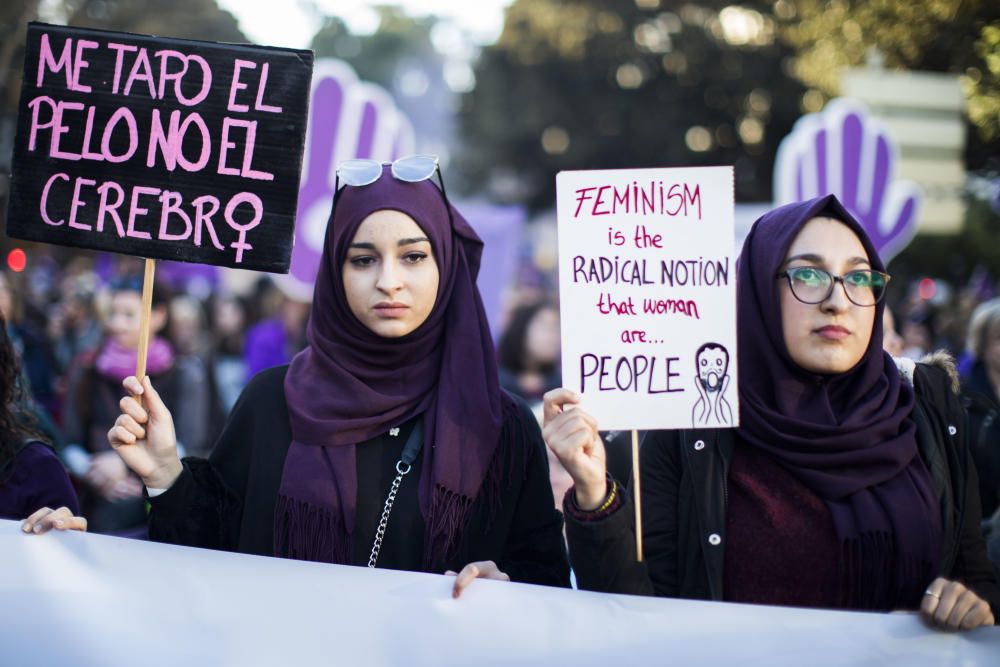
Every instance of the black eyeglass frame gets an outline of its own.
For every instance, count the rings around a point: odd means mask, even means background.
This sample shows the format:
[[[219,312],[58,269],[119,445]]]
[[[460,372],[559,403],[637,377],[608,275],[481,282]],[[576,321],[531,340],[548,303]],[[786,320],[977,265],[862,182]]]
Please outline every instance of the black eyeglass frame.
[[[820,304],[830,298],[838,281],[843,287],[846,298],[853,304],[859,307],[874,307],[884,299],[891,276],[889,274],[871,269],[860,269],[848,272],[840,276],[834,274],[824,269],[817,267],[807,266],[809,267],[796,267],[779,272],[774,278],[778,279],[785,278],[794,297],[801,302],[810,305]],[[797,294],[792,282],[792,271],[807,269],[827,275],[831,279],[827,291],[823,297],[814,301],[804,299]],[[875,296],[875,302],[868,304],[859,303],[852,298],[845,282],[845,278],[857,273],[874,274],[882,277],[885,281],[880,291]]]

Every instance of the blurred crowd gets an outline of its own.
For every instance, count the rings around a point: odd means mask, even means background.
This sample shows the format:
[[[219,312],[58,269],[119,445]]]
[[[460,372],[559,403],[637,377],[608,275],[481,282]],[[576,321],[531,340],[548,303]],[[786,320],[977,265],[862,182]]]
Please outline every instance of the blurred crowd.
[[[10,339],[20,360],[23,385],[33,426],[51,442],[71,475],[93,532],[141,535],[145,519],[140,483],[108,445],[107,432],[119,414],[123,378],[135,373],[142,311],[143,262],[127,257],[77,255],[62,263],[43,256],[22,272],[0,271],[0,307]],[[248,379],[259,370],[288,362],[304,345],[309,305],[288,298],[265,276],[240,295],[229,291],[216,280],[198,283],[173,277],[168,269],[158,276],[153,290],[147,370],[174,416],[179,446],[188,454],[206,457]]]
[[[78,254],[61,263],[41,257],[22,272],[0,271],[0,306],[10,338],[21,361],[23,381],[37,429],[45,433],[70,472],[92,531],[141,535],[144,515],[140,484],[108,446],[106,433],[118,414],[122,379],[134,372],[142,306],[142,263],[134,258]],[[309,304],[290,299],[265,275],[238,294],[213,278],[192,282],[163,270],[154,288],[147,370],[174,416],[179,444],[187,453],[206,457],[247,380],[258,371],[287,362],[304,346]],[[984,518],[996,514],[1000,505],[1000,299],[995,282],[979,274],[963,289],[925,278],[899,291],[886,314],[884,347],[894,356],[917,359],[937,350],[948,350],[957,360],[978,472]],[[551,277],[524,281],[525,271],[508,294],[496,346],[502,387],[538,407],[545,392],[561,385],[559,306]],[[571,481],[553,457],[549,460],[557,505]]]

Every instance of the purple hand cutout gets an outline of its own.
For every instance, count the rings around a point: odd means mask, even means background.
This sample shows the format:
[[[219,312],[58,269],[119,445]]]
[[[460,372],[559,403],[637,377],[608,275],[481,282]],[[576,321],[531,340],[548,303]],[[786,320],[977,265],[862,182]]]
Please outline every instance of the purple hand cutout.
[[[831,101],[822,113],[802,117],[779,147],[775,168],[775,204],[780,205],[832,193],[856,216],[869,235],[885,264],[909,243],[917,229],[917,214],[921,198],[920,189],[915,183],[893,179],[898,152],[892,139],[878,120],[869,116],[866,108],[858,102],[842,98]]]
[[[414,132],[409,120],[397,109],[390,95],[378,86],[360,81],[351,67],[344,62],[332,59],[320,59],[314,64],[302,178],[299,193],[295,238],[289,274],[275,276],[277,284],[288,296],[301,301],[310,301],[318,269],[334,191],[336,165],[341,161],[351,158],[368,158],[386,162],[413,152]]]

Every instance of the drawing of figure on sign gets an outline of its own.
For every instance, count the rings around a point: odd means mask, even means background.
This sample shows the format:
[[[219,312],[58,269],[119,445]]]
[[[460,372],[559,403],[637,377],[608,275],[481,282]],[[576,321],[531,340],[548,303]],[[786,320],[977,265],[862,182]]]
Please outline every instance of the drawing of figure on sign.
[[[692,410],[692,419],[694,428],[725,426],[731,426],[733,422],[732,409],[725,395],[730,383],[729,366],[729,351],[723,346],[716,343],[707,343],[698,348],[695,357],[697,372],[694,379],[699,398]]]

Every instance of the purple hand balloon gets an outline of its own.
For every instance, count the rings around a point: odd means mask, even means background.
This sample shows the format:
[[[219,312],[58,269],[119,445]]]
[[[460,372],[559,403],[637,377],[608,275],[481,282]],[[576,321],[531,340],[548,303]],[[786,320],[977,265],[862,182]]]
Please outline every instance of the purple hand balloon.
[[[390,95],[378,86],[360,81],[351,67],[344,62],[332,59],[320,59],[314,65],[302,177],[299,195],[295,238],[289,275],[275,275],[276,284],[289,296],[299,301],[311,301],[334,191],[336,165],[343,160],[353,158],[367,158],[383,161],[389,161],[413,152],[414,132],[409,120],[397,109]]]
[[[804,116],[782,142],[777,153],[774,183],[776,206],[832,193],[857,217],[872,240],[882,259],[886,263],[908,244],[917,231],[917,215],[922,193],[915,183],[893,179],[898,153],[895,143],[878,120],[870,116],[866,108],[856,101],[841,98],[831,101],[821,113]]]

